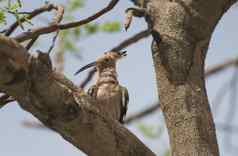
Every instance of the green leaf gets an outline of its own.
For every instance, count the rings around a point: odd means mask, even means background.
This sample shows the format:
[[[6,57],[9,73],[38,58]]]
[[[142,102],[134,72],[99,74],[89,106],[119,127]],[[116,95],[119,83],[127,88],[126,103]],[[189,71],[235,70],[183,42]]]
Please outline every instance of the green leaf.
[[[170,156],[171,154],[171,153],[170,149],[167,149],[163,155],[164,156]]]
[[[15,13],[17,13],[19,8],[21,8],[21,3],[15,2],[16,3],[12,3],[8,9],[12,12]]]
[[[109,22],[103,23],[100,27],[101,30],[105,32],[117,32],[121,30],[121,27],[120,22],[116,21],[112,21],[114,22]]]
[[[71,21],[75,20],[75,17],[71,15],[67,15],[64,17],[66,21]]]
[[[20,15],[19,14],[20,18],[24,18],[26,22],[27,23],[33,26],[33,24],[29,18],[28,16],[30,15],[26,15],[22,14],[24,15]]]
[[[6,24],[6,19],[5,12],[1,10],[0,11],[0,24]]]
[[[76,28],[75,27],[72,31],[75,38],[75,39],[79,39],[81,34],[81,28],[79,27]]]
[[[21,0],[17,0],[17,4],[18,2],[20,9],[22,7],[22,3]]]
[[[156,127],[151,125],[147,125],[143,123],[139,123],[141,124],[138,124],[138,127],[141,132],[147,137],[153,139],[158,138],[160,137],[162,133],[162,129],[160,128],[156,128]]]
[[[70,0],[69,5],[68,3],[68,8],[70,12],[71,12],[83,7],[84,3],[82,0]]]
[[[62,38],[67,38],[68,34],[69,36],[70,30],[62,30],[60,33],[61,36],[62,34]]]
[[[86,24],[84,27],[87,34],[93,34],[97,32],[99,28],[98,24],[96,23],[88,23],[90,24]]]
[[[77,51],[77,48],[74,43],[67,39],[67,40],[64,41],[64,45],[65,49],[70,51],[73,52]]]

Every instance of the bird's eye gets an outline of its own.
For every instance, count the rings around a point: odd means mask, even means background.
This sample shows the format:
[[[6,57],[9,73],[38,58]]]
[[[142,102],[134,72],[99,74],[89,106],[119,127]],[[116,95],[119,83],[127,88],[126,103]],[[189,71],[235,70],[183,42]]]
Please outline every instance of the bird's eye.
[[[105,59],[105,62],[109,62],[110,60],[109,59]]]

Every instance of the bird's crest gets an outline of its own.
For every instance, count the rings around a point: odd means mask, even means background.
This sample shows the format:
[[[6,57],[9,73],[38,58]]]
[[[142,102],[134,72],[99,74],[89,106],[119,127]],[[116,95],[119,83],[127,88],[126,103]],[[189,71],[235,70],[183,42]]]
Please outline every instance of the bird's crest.
[[[75,74],[76,75],[85,70],[91,67],[97,67],[101,68],[108,65],[115,64],[117,60],[121,59],[122,58],[127,55],[126,52],[126,51],[119,52],[113,51],[109,51],[111,52],[105,52],[103,56],[102,56],[95,60],[97,61],[88,64],[79,69]]]

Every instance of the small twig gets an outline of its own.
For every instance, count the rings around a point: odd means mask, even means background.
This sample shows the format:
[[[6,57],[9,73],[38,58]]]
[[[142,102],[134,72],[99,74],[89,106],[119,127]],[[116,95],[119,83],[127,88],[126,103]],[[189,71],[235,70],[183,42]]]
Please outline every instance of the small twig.
[[[139,112],[134,114],[135,115],[132,115],[127,118],[126,119],[124,123],[126,124],[130,124],[132,121],[140,119],[146,116],[147,115],[154,113],[155,111],[159,109],[160,105],[161,104],[157,103],[153,105],[148,108],[143,110]]]
[[[218,114],[219,116],[219,113],[216,113],[220,107],[222,103],[222,99],[223,100],[225,96],[228,92],[230,85],[231,82],[229,81],[225,82],[224,82],[220,88],[219,90],[218,88],[218,90],[215,97],[213,101],[211,101],[212,109],[214,113],[214,114]]]
[[[215,123],[217,129],[225,132],[230,134],[231,133],[238,133],[238,126],[232,125],[228,123]]]
[[[230,104],[230,108],[228,109],[228,113],[226,115],[226,121],[229,121],[231,124],[234,120],[237,106],[237,97],[236,99],[237,93],[237,87],[238,73],[238,69],[236,68],[231,79],[230,88],[231,89],[229,102]],[[225,138],[227,138],[224,141],[227,146],[227,147],[231,147],[229,146],[231,143],[231,137],[228,133]]]
[[[96,70],[94,67],[90,72],[89,70],[87,77],[86,75],[86,79],[83,80],[80,85],[81,86],[79,87],[84,89],[86,85],[90,82],[94,75],[96,71]]]
[[[51,23],[51,25],[56,25],[61,22],[61,21],[63,17],[64,12],[64,8],[61,6],[53,6],[53,8],[57,10],[56,14]],[[30,41],[26,47],[27,50],[28,48],[28,50],[33,46],[34,42],[38,39],[39,35],[36,36]],[[54,36],[52,44],[49,50],[48,49],[48,54],[49,54],[51,50],[52,50],[55,45],[55,42],[59,32],[59,31],[58,29],[55,36]]]
[[[20,11],[22,12],[18,12],[17,13],[17,14],[21,14],[30,15],[33,13],[31,12],[26,12]],[[11,14],[15,14],[16,12],[10,11],[11,10],[6,11]]]
[[[0,99],[0,108],[4,106],[10,102],[15,101],[15,99],[12,99],[14,98],[6,94],[5,94],[1,96]]]
[[[13,38],[19,42],[22,42],[26,40],[28,40],[40,35],[45,34],[51,33],[55,31],[60,30],[72,28],[80,26],[88,23],[98,18],[106,13],[111,10],[112,10],[119,0],[111,0],[109,4],[104,8],[91,16],[79,21],[62,24],[52,25],[41,27],[33,29],[30,31],[25,32],[21,33]]]
[[[130,27],[133,17],[145,17],[146,15],[146,10],[143,8],[127,8],[125,12],[126,18],[125,16],[124,27],[127,32],[127,29]]]
[[[23,121],[22,124],[24,127],[33,128],[38,129],[49,130],[51,129],[49,129],[41,123],[38,122],[38,123],[30,121]]]
[[[238,57],[232,59],[230,59],[220,64],[216,65],[213,67],[208,68],[206,71],[206,75],[210,75],[209,76],[219,73],[217,72],[220,72],[231,66],[233,66],[237,64],[238,62]]]
[[[21,13],[28,14],[28,16],[24,18],[23,16],[21,19],[19,19],[20,23],[23,23],[27,21],[27,19],[29,20],[42,13],[48,11],[52,11],[50,10],[54,9],[54,5],[52,4],[47,4],[39,8],[34,10],[31,12],[23,12]],[[6,36],[8,36],[15,31],[15,29],[19,26],[19,22],[17,21],[10,26],[10,27],[5,30],[4,31]]]
[[[56,51],[53,56],[53,61],[55,69],[57,72],[62,73],[64,70],[64,62],[65,64],[64,56],[64,52],[65,48],[63,42],[64,44],[64,39],[63,35],[60,35],[59,33],[57,44],[58,42],[58,45]]]
[[[145,38],[149,36],[151,32],[148,30],[144,30],[130,37],[119,44],[110,50],[113,51],[119,51],[130,45],[139,41],[140,39]]]
[[[25,48],[28,50],[30,49],[38,38],[38,36],[37,36],[31,40],[27,45]]]
[[[57,38],[59,33],[59,32],[58,30],[53,38],[52,43],[47,53],[50,54],[50,53],[54,47],[56,43]]]

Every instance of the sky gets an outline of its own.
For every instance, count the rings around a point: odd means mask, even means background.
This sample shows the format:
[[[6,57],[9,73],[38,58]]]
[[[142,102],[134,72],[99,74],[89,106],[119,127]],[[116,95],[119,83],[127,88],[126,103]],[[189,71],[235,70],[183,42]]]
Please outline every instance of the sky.
[[[83,156],[85,155],[72,145],[64,140],[58,134],[48,130],[29,129],[21,125],[23,120],[38,121],[32,115],[24,111],[15,103],[11,103],[0,110],[0,121],[1,125],[0,138],[0,155],[5,156],[37,156],[46,155],[69,156]],[[127,48],[128,56],[119,62],[118,69],[119,80],[122,85],[127,87],[130,95],[130,99],[128,116],[145,108],[157,101],[158,99],[156,87],[156,83],[150,50],[151,38],[147,38]],[[105,51],[110,49],[128,37],[146,28],[146,25],[143,19],[135,19],[131,27],[128,32],[123,31],[111,34],[107,33],[99,33],[76,43],[80,48],[81,59],[75,58],[69,54],[66,55],[66,60],[65,73],[67,77],[77,84],[78,84],[85,78],[86,72],[76,77],[72,75],[77,69],[94,60]],[[238,48],[237,39],[238,33],[237,29],[238,25],[237,19],[238,15],[238,9],[235,7],[229,10],[220,21],[213,34],[206,61],[206,67],[221,63],[225,60],[231,58],[238,56],[237,50]],[[169,145],[167,133],[161,111],[157,112],[139,121],[129,125],[128,128],[137,136],[153,151],[158,155],[162,155]],[[235,124],[238,119],[238,116],[235,114],[233,119],[226,120],[231,111],[237,112],[236,101],[231,101],[229,97],[236,96],[233,89],[233,94],[229,93],[221,103],[221,105],[217,111],[213,110],[216,123],[228,123]],[[212,102],[217,94],[218,89],[220,89],[224,83],[231,79],[234,69],[230,69],[218,75],[213,76],[207,80],[207,87],[209,99]],[[120,2],[111,12],[98,19],[97,22],[102,22],[114,20],[124,21],[124,10],[133,5],[128,1],[120,1]],[[78,20],[92,14],[107,4],[110,0],[100,1],[87,0],[86,7],[80,10],[74,15]],[[232,148],[225,146],[227,135],[224,131],[217,130],[218,139],[221,155],[234,156],[238,154],[238,148]],[[153,126],[157,132],[161,130],[162,134],[159,138],[146,138],[138,128],[142,123],[149,126]],[[23,0],[25,10],[30,10],[43,4],[44,1],[40,0],[31,1],[29,0]],[[40,39],[38,48],[45,49],[48,47],[48,40],[47,36],[44,36]],[[52,2],[66,5],[67,0],[55,0]],[[232,135],[233,144],[235,144],[236,135]]]

